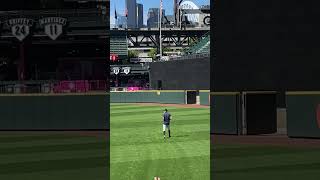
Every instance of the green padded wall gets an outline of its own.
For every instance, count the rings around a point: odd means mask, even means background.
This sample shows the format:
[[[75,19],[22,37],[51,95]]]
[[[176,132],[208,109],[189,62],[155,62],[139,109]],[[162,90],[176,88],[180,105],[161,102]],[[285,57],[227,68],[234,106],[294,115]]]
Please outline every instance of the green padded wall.
[[[291,137],[301,137],[320,138],[320,130],[317,119],[317,107],[320,103],[320,94],[289,94],[287,97],[287,128],[288,136]]]
[[[109,129],[109,117],[108,113],[109,109],[109,97],[105,94],[100,94],[98,95],[36,95],[0,96],[0,111],[1,117],[0,126],[0,130],[62,130],[95,129]]]
[[[211,133],[218,134],[237,134],[238,132],[238,123],[237,118],[238,120],[237,107],[237,95],[232,94],[234,95],[212,95],[211,104],[212,104],[211,109]]]
[[[200,100],[200,105],[210,105],[210,92],[208,91],[201,91],[199,92]]]
[[[110,97],[110,102],[113,103],[149,103],[178,104],[185,104],[185,92],[183,91],[160,91],[160,94],[156,91],[134,91],[132,92],[111,92]]]

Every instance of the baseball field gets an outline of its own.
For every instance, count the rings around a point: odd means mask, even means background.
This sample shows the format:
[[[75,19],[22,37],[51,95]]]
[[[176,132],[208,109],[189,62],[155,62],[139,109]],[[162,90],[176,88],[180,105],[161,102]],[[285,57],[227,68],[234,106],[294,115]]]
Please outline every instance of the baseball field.
[[[319,179],[320,175],[320,141],[316,139],[290,139],[285,136],[245,136],[247,137],[225,136],[213,135],[212,140],[211,152],[213,168],[211,170],[212,175],[214,180],[234,180],[232,179],[243,180],[255,179],[264,180],[280,180],[284,179],[297,180],[303,179],[314,180]]]
[[[58,180],[68,180],[72,179],[81,180],[103,180],[108,179],[108,155],[107,151],[108,145],[107,140],[108,140],[106,132],[0,132],[0,179],[3,180]]]
[[[111,179],[124,180],[150,180],[154,177],[159,177],[166,180],[210,180],[210,114],[209,107],[180,105],[140,104],[111,104],[110,125],[111,132],[110,135],[110,167]],[[164,108],[167,108],[172,115],[172,120],[170,125],[172,137],[164,139],[162,129],[162,115]]]

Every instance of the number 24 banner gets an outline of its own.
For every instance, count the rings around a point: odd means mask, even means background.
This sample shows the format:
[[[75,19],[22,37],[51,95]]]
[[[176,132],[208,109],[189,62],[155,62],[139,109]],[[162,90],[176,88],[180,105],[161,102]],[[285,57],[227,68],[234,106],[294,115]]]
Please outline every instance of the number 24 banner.
[[[28,36],[30,32],[30,28],[33,24],[33,20],[32,19],[22,18],[14,18],[16,19],[11,19],[7,21],[8,26],[12,28],[11,29],[13,36],[14,36],[21,41],[26,37]]]

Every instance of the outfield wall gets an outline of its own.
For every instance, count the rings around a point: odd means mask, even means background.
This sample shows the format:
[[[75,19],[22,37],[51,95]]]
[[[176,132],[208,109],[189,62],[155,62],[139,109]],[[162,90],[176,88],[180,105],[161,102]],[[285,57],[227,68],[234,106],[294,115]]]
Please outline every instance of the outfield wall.
[[[238,93],[212,93],[211,96],[211,125],[210,130],[211,128],[211,133],[220,134],[227,134],[234,135],[238,134],[238,122],[239,114],[238,107],[239,109],[238,100]]]
[[[280,127],[280,123],[284,123],[278,121],[278,129],[285,128],[288,136],[291,137],[314,138],[320,138],[320,92],[286,92],[286,116],[284,121],[287,127]],[[240,119],[242,114],[239,93],[233,93],[221,92],[219,93],[215,92],[211,94],[211,133],[220,134],[239,134],[242,127]]]
[[[301,137],[320,138],[320,92],[287,92],[287,130],[289,137]]]
[[[0,126],[0,130],[82,130],[104,130],[109,129],[109,97],[105,92],[100,94],[72,94],[74,95],[66,94],[45,94],[41,95],[37,94],[5,95],[0,95],[0,113],[1,117]]]
[[[201,89],[199,93],[200,99],[200,105],[208,105],[209,107],[210,103],[210,91],[208,90],[209,91],[202,90]]]
[[[185,104],[185,91],[138,91],[122,92],[118,91],[120,92],[111,92],[110,97],[110,102],[113,103],[149,103],[178,104]]]
[[[123,91],[119,91],[111,92],[110,97],[110,102],[113,103],[152,103],[173,104],[186,104],[186,91],[182,90],[150,90],[146,91],[129,91],[125,92]],[[200,104],[203,105],[209,105],[209,91],[201,91],[199,92],[200,100]]]

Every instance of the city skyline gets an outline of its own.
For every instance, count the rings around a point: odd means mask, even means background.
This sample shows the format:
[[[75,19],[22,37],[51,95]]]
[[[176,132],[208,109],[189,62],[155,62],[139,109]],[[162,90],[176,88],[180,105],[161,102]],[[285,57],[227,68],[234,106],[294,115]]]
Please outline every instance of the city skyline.
[[[110,3],[110,24],[113,25],[115,24],[115,9],[116,9],[118,16],[124,16],[125,14],[126,9],[125,6],[125,0],[111,0]],[[160,4],[160,0],[136,0],[137,3],[142,4],[143,4],[143,24],[146,25],[147,25],[147,16],[149,8],[159,8]],[[166,13],[166,15],[173,15],[173,0],[163,0],[163,9],[165,9]],[[190,0],[199,6],[203,5],[207,5],[211,3],[210,2],[209,0]]]

